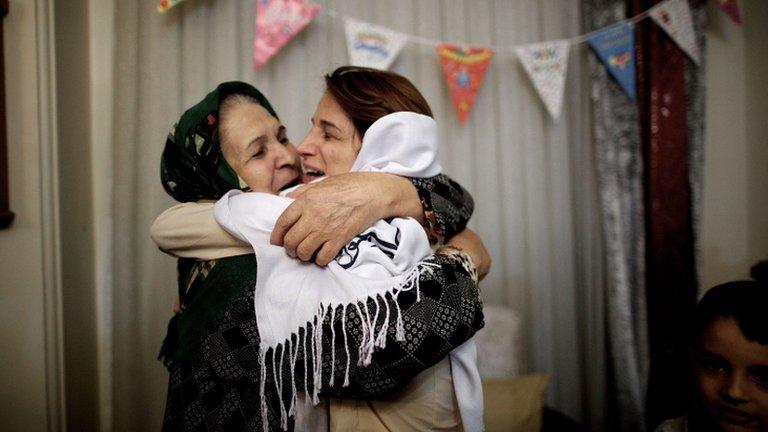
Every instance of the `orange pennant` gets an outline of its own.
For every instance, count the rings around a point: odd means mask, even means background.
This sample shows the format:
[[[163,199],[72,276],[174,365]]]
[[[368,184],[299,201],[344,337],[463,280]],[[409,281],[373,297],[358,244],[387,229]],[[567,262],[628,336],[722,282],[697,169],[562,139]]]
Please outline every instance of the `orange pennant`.
[[[489,63],[493,55],[493,51],[490,47],[474,46],[461,47],[451,44],[439,44],[437,48],[442,68],[460,123],[465,123],[474,104],[475,97],[481,86]]]

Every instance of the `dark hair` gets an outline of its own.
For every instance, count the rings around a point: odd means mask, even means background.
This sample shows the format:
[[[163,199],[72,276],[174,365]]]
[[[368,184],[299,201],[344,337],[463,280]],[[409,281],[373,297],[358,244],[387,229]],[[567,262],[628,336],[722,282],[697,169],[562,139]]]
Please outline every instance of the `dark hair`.
[[[699,302],[695,310],[691,336],[691,343],[696,345],[704,332],[718,319],[729,318],[734,319],[745,337],[749,340],[764,345],[768,345],[768,278],[768,261],[762,261],[751,268],[751,276],[756,280],[750,281],[734,281],[715,286],[708,291]]]
[[[432,112],[425,98],[407,78],[392,72],[368,68],[349,66],[344,66],[336,69],[330,74],[325,76],[326,89],[350,118],[361,137],[374,122],[385,115],[400,111],[409,111],[433,117]]]

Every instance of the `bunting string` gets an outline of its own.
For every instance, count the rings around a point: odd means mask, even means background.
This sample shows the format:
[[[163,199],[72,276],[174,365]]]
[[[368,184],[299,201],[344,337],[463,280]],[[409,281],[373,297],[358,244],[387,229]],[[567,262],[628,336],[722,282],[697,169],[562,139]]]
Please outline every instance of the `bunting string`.
[[[635,75],[634,28],[641,21],[648,18],[665,31],[697,66],[700,60],[700,53],[692,22],[692,15],[688,0],[665,0],[638,14],[584,34],[547,41],[518,44],[492,45],[434,39],[405,33],[343,14],[334,9],[325,9],[311,0],[256,0],[256,9],[253,58],[255,70],[262,67],[320,14],[342,22],[348,46],[350,64],[387,70],[394,62],[405,45],[409,43],[432,47],[437,53],[451,99],[455,107],[459,122],[466,122],[494,54],[504,53],[519,59],[532,84],[553,120],[557,120],[561,111],[570,46],[587,43],[628,97],[635,100]],[[718,0],[718,6],[737,24],[742,25],[737,0]],[[164,12],[184,0],[158,0],[157,11]]]
[[[519,46],[557,41],[560,42],[566,42],[571,45],[575,45],[587,42],[592,37],[608,30],[628,24],[633,26],[643,20],[649,17],[652,11],[664,3],[660,3],[630,18],[618,21],[605,27],[583,34],[572,37],[542,42],[531,42],[522,44],[506,45],[497,45],[481,44],[458,41],[441,40],[428,38],[404,33],[400,33],[407,38],[408,42],[426,46],[435,47],[442,44],[449,44],[459,46],[481,46],[493,49],[494,52],[507,52],[513,55],[517,55],[516,50]],[[340,13],[333,9],[323,9],[322,12],[327,16],[334,19],[346,20],[350,19],[360,21],[364,21],[353,17]]]

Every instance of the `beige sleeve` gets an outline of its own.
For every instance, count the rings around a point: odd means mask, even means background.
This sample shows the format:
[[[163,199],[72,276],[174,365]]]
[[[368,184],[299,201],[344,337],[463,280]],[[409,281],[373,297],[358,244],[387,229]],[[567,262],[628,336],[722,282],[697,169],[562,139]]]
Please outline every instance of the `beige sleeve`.
[[[150,229],[150,234],[152,239],[162,251],[172,256],[208,260],[253,253],[252,247],[227,233],[216,221],[213,215],[213,202],[198,203],[190,202],[176,205],[166,210],[156,218]]]

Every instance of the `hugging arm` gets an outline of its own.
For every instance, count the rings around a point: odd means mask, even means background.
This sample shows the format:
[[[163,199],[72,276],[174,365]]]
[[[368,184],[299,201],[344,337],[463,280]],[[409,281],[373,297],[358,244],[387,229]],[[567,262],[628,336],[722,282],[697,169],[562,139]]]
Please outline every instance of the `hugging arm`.
[[[436,244],[442,244],[458,233],[465,229],[474,209],[474,202],[472,196],[459,184],[444,173],[433,177],[425,178],[407,178],[417,191],[425,221],[422,223],[425,227],[431,243]]]
[[[404,178],[388,174],[372,173],[350,173],[329,178],[312,186],[310,190],[298,197],[296,206],[292,205],[280,218],[276,227],[283,230],[273,234],[273,244],[282,232],[289,255],[291,243],[295,249],[308,238],[305,248],[313,250],[312,242],[328,242],[339,246],[334,250],[329,246],[329,257],[318,255],[318,263],[325,264],[335,257],[339,249],[356,235],[373,225],[377,220],[389,217],[412,217],[423,223],[432,243],[442,243],[464,228],[473,211],[474,205],[471,195],[457,183],[444,174],[428,178]],[[175,205],[157,217],[151,228],[151,236],[160,249],[172,256],[203,259],[216,259],[252,253],[251,247],[228,234],[213,218],[213,203],[200,203],[190,202]],[[293,225],[300,219],[308,223],[303,238]],[[315,199],[324,190],[315,188],[324,184],[333,189],[333,195]],[[290,225],[285,222],[288,215],[298,213],[299,217]],[[316,232],[322,236],[307,237],[308,232]]]
[[[253,254],[253,249],[251,245],[231,235],[216,222],[213,212],[214,202],[188,202],[178,204],[166,210],[157,217],[150,228],[150,235],[152,239],[161,250],[170,255],[181,258],[195,258],[201,260],[210,260],[233,256]]]
[[[296,199],[278,219],[271,237],[272,244],[284,246],[288,255],[307,261],[313,260],[319,265],[325,265],[335,257],[340,249],[361,232],[373,225],[378,220],[393,217],[412,217],[424,225],[432,243],[441,243],[464,228],[472,213],[474,205],[471,195],[458,184],[443,174],[423,179],[401,177],[389,174],[361,172],[355,172],[330,177],[321,182],[308,185],[301,190]]]

